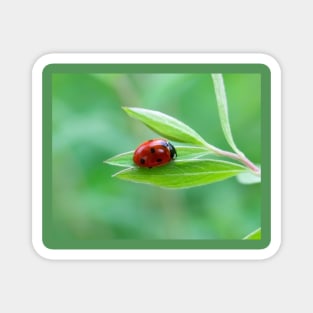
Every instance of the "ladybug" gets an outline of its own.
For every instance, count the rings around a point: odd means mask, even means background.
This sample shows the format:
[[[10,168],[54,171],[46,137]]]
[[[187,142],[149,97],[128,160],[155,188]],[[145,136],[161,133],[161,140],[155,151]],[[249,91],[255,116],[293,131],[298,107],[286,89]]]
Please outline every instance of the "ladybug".
[[[140,167],[146,167],[150,168],[164,165],[175,159],[177,156],[176,150],[172,144],[164,139],[153,139],[143,143],[136,149],[134,153],[133,158],[134,163]]]

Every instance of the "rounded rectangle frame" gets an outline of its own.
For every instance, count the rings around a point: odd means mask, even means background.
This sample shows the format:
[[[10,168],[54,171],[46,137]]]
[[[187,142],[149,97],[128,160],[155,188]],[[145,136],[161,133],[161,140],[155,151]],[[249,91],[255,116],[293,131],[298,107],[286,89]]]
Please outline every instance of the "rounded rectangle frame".
[[[281,72],[277,61],[267,54],[248,54],[242,53],[238,54],[224,53],[213,54],[207,53],[105,53],[103,54],[50,54],[43,56],[37,60],[33,68],[32,79],[32,97],[33,101],[32,112],[32,240],[34,248],[38,254],[45,258],[58,260],[65,259],[141,260],[178,260],[241,259],[263,259],[271,257],[278,251],[281,240]],[[43,99],[45,91],[43,87],[44,81],[44,75],[49,75],[59,67],[63,68],[68,65],[82,66],[87,65],[89,70],[99,72],[99,68],[104,64],[112,69],[114,67],[125,71],[125,66],[145,66],[150,65],[150,67],[170,70],[175,68],[175,65],[208,65],[217,72],[222,72],[223,66],[236,72],[240,68],[263,68],[268,75],[269,89],[269,111],[270,123],[267,131],[270,131],[270,138],[269,147],[270,155],[267,174],[268,184],[268,195],[269,205],[267,219],[267,233],[264,237],[263,243],[258,241],[236,249],[224,244],[216,245],[212,248],[197,248],[197,246],[186,248],[182,245],[177,245],[174,249],[170,246],[162,249],[162,245],[156,248],[136,248],[136,244],[132,249],[115,247],[100,249],[51,249],[44,244],[43,235],[43,213],[45,198],[43,191],[43,183],[44,177],[43,164],[47,155],[43,153]]]

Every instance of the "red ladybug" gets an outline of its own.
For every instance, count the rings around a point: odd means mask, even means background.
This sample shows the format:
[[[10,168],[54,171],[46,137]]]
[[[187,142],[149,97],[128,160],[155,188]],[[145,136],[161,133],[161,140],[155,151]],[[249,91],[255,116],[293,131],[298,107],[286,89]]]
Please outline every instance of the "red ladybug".
[[[150,168],[167,164],[172,160],[176,158],[177,154],[175,149],[173,145],[167,141],[163,139],[155,139],[144,142],[134,151],[133,159],[134,163],[140,167],[146,167]]]

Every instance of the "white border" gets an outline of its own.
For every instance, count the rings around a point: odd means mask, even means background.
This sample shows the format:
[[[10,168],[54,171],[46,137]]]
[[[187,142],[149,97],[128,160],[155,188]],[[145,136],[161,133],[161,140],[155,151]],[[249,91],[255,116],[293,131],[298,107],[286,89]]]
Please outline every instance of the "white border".
[[[72,259],[79,260],[220,260],[224,259],[239,260],[265,259],[271,257],[278,251],[281,241],[281,73],[280,66],[274,58],[266,54],[250,53],[226,54],[220,53],[216,54],[206,53],[106,53],[104,54],[48,54],[39,58],[33,66],[32,75],[32,193],[32,241],[35,251],[44,258],[56,260],[68,260]],[[257,63],[266,65],[271,70],[271,243],[264,249],[239,249],[177,250],[140,250],[88,250],[54,250],[46,248],[42,241],[42,109],[42,73],[45,66],[54,63],[70,64],[75,63],[85,63],[89,64],[98,63],[173,63],[207,63],[242,64]]]

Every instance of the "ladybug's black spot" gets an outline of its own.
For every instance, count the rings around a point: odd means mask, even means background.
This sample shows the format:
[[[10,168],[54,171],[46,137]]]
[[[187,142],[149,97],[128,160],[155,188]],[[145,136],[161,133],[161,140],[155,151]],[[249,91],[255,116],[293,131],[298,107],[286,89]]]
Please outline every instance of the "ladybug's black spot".
[[[142,157],[140,160],[141,165],[142,164],[146,163],[145,162],[145,161]]]
[[[155,149],[153,148],[151,148],[150,151],[151,153],[155,153]]]
[[[159,162],[162,162],[162,160],[163,159],[159,158],[158,157],[157,162],[161,163]]]

